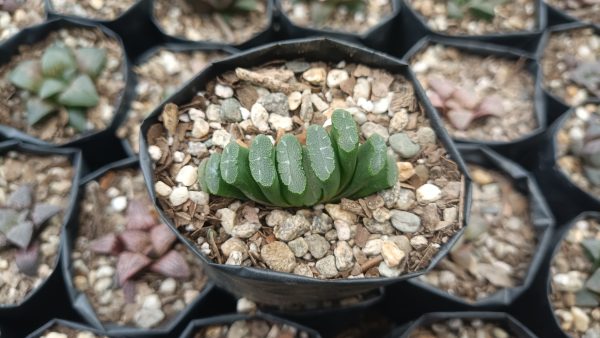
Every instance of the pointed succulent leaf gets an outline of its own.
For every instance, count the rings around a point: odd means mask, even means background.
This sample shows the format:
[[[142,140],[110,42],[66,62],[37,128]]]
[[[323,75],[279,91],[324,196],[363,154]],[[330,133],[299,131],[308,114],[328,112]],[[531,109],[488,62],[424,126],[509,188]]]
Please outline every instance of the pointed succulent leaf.
[[[119,239],[117,235],[113,233],[110,233],[105,235],[90,242],[89,249],[93,252],[103,254],[110,254],[115,255],[119,253],[122,249],[122,244]]]
[[[447,113],[447,116],[450,124],[459,130],[466,130],[470,125],[473,120],[474,120],[475,116],[471,111],[463,110],[452,110]]]
[[[37,92],[44,81],[41,64],[38,60],[28,60],[22,62],[18,64],[10,74],[9,79],[12,84],[22,89],[27,90],[31,92]]]
[[[586,239],[584,239],[581,243],[582,247],[583,247],[590,258],[593,262],[599,262],[600,260],[600,239],[590,238]]]
[[[119,285],[123,285],[124,283],[153,262],[146,256],[142,254],[124,251],[119,256],[117,262],[116,274],[118,279]]]
[[[36,97],[28,99],[26,106],[27,110],[27,120],[29,125],[32,126],[36,124],[42,120],[50,114],[57,110],[56,106],[49,102]]]
[[[182,279],[188,278],[190,275],[190,270],[187,261],[175,250],[171,250],[151,265],[150,270],[157,273],[162,274],[163,276]]]
[[[320,180],[323,188],[323,198],[327,200],[335,196],[338,191],[340,183],[340,172],[338,160],[330,137],[326,130],[321,126],[317,125],[312,125],[307,128],[306,146],[310,161],[311,167],[319,180]]]
[[[600,294],[600,268],[597,268],[594,273],[590,276],[585,285],[587,289],[588,289],[598,294]]]
[[[198,175],[197,173],[198,180],[201,190],[207,193],[210,193],[208,186],[206,182],[205,176],[207,163],[208,163],[208,158],[203,158],[198,167]]]
[[[240,146],[237,142],[233,141],[225,147],[221,156],[220,169],[223,180],[227,183],[239,189],[244,195],[250,199],[264,204],[268,204],[268,201],[251,175],[249,163],[249,151],[247,148]]]
[[[333,13],[335,9],[335,4],[327,3],[319,1],[311,1],[310,8],[311,16],[314,22],[318,25],[322,25],[330,18]]]
[[[153,227],[150,232],[150,237],[155,254],[159,257],[166,253],[176,240],[177,238],[174,232],[165,224],[162,223]]]
[[[575,305],[579,307],[587,307],[591,308],[596,307],[600,305],[600,300],[598,295],[585,289],[582,289],[575,293]]]
[[[302,165],[302,148],[297,138],[290,134],[285,134],[276,146],[276,158],[278,171],[282,185],[282,190],[285,200],[291,205],[300,206],[302,202],[300,198],[306,189],[306,177]]]
[[[448,1],[447,4],[447,9],[448,17],[455,19],[462,19],[464,15],[462,7],[457,3],[454,1]]]
[[[470,2],[468,6],[470,12],[474,17],[488,21],[494,20],[495,12],[496,2],[488,0],[475,0]]]
[[[118,236],[126,251],[135,252],[144,254],[148,254],[151,249],[152,249],[149,235],[147,231],[137,230],[125,230]]]
[[[5,205],[11,208],[18,210],[22,210],[23,209],[28,208],[32,205],[33,195],[33,186],[29,184],[25,184],[20,186],[14,191],[10,194]]]
[[[279,206],[288,206],[281,193],[279,178],[276,168],[276,160],[275,149],[270,139],[264,135],[257,135],[251,145],[249,152],[249,163],[252,179],[255,180],[262,192],[271,204]]]
[[[596,139],[589,142],[585,143],[581,153],[583,158],[585,162],[595,167],[600,167],[600,139]]]
[[[39,260],[39,248],[37,244],[33,244],[27,248],[19,250],[17,252],[15,255],[15,262],[19,271],[29,276],[36,276]]]
[[[61,78],[64,73],[76,68],[76,61],[70,49],[66,47],[57,45],[53,45],[46,49],[41,59],[42,71],[45,77]]]
[[[239,190],[235,187],[229,184],[223,180],[220,170],[221,154],[217,153],[214,153],[209,157],[204,174],[204,179],[206,180],[206,184],[211,194],[227,197],[242,199],[246,199],[245,195]]]
[[[36,204],[33,209],[31,216],[31,220],[32,220],[36,229],[39,229],[41,225],[51,218],[59,213],[62,209],[61,207],[54,205],[46,203],[42,203],[40,204]]]
[[[323,198],[323,190],[322,185],[311,166],[308,151],[305,146],[303,148],[302,163],[307,182],[306,191],[303,197],[303,204],[306,206],[311,206],[316,204],[320,202]]]
[[[93,78],[95,78],[101,73],[104,68],[106,64],[107,57],[107,53],[106,49],[102,48],[85,47],[87,48],[80,48],[75,51],[75,55],[78,66],[80,71],[88,75]]]
[[[85,107],[87,108],[96,106],[100,100],[94,84],[90,77],[87,75],[78,75],[59,96],[58,101],[61,104],[68,107]]]
[[[144,201],[137,199],[133,199],[128,202],[127,208],[127,229],[138,230],[148,230],[156,224],[156,220],[148,206]]]
[[[51,97],[59,93],[66,87],[65,83],[59,80],[51,78],[44,80],[39,90],[38,96],[42,99],[46,99]]]
[[[373,177],[367,182],[363,188],[353,195],[351,197],[352,199],[356,199],[368,196],[376,192],[392,187],[397,182],[398,176],[398,172],[395,160],[392,156],[388,155],[385,167],[379,174]]]
[[[1,233],[5,233],[13,227],[19,222],[19,214],[16,210],[10,209],[0,209],[0,231]]]
[[[359,143],[359,135],[357,126],[352,116],[347,110],[338,109],[333,112],[331,119],[332,123],[331,134],[335,148],[337,152],[341,174],[340,189],[345,188],[349,183],[354,173],[356,165],[356,159]]]
[[[355,173],[350,184],[337,197],[344,197],[351,196],[355,194],[368,184],[370,180],[384,170],[387,162],[387,148],[384,140],[379,134],[374,134],[366,140],[366,142],[359,147],[357,155],[357,164]]]
[[[589,123],[585,133],[584,141],[587,142],[600,138],[600,119],[598,118],[593,118]]]
[[[86,111],[85,109],[77,108],[69,108],[67,109],[69,120],[69,126],[70,126],[76,130],[76,131],[81,132],[85,131],[87,128],[87,124]]]
[[[593,185],[600,186],[600,168],[598,168],[590,166],[585,166],[584,164],[583,169],[584,169],[584,173],[587,178]]]
[[[34,227],[33,223],[28,221],[24,221],[11,228],[6,234],[8,241],[22,249],[27,248],[29,245],[33,236]]]

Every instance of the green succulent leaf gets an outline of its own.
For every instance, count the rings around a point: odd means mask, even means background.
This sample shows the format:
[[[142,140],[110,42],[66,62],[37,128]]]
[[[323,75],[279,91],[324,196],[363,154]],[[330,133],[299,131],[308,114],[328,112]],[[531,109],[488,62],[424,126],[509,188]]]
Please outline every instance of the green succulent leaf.
[[[66,86],[65,82],[51,78],[44,80],[39,90],[38,96],[42,99],[46,99],[51,97],[61,92]]]
[[[462,7],[457,2],[453,1],[449,1],[447,5],[447,9],[448,17],[455,19],[462,19],[464,15]]]
[[[378,174],[370,179],[364,187],[356,193],[351,196],[352,199],[356,199],[368,196],[379,191],[392,187],[396,182],[398,178],[398,173],[396,163],[392,155],[388,155],[384,170],[383,170]]]
[[[28,123],[31,127],[36,124],[49,115],[57,110],[57,107],[51,103],[36,97],[28,99],[26,106],[27,110],[27,116]]]
[[[357,163],[355,173],[350,184],[339,197],[345,197],[354,195],[367,185],[370,181],[384,170],[388,159],[387,154],[387,148],[384,140],[379,134],[374,134],[366,140],[366,142],[359,147],[357,157]]]
[[[13,227],[18,224],[19,220],[19,213],[16,211],[12,209],[0,209],[0,232],[5,234],[6,233]]]
[[[600,268],[597,268],[594,273],[590,276],[585,285],[587,289],[592,291],[598,294],[600,294]]]
[[[275,149],[270,139],[264,135],[257,135],[251,145],[249,152],[249,164],[252,177],[254,179],[265,196],[271,204],[281,206],[287,206],[287,203],[281,194],[279,178],[276,167],[276,156]]]
[[[302,197],[306,190],[307,180],[302,165],[302,148],[296,137],[290,134],[285,134],[276,146],[276,153],[277,167],[281,182],[283,184],[282,191],[284,197],[288,203],[293,206],[302,206]]]
[[[74,56],[69,48],[57,45],[53,45],[46,49],[41,59],[42,71],[45,77],[61,78],[65,72],[72,72],[77,66]]]
[[[209,158],[204,158],[200,163],[198,169],[198,180],[202,191],[207,192],[205,193],[210,193],[205,177],[206,169]]]
[[[582,247],[583,247],[590,258],[593,262],[599,262],[600,260],[600,239],[595,239],[589,238],[591,239],[584,239],[581,243]]]
[[[345,110],[339,109],[334,111],[331,118],[332,122],[331,134],[335,148],[336,149],[341,169],[341,174],[340,189],[344,189],[349,183],[355,171],[357,154],[359,145],[359,135],[357,126],[351,114]]]
[[[107,53],[106,49],[102,48],[94,48],[91,47],[87,48],[81,48],[76,50],[75,53],[76,60],[80,71],[88,75],[93,78],[97,78],[104,68],[106,64],[107,58]]]
[[[206,184],[211,194],[227,197],[242,199],[246,199],[245,195],[241,192],[235,187],[228,184],[222,178],[220,170],[221,154],[219,153],[214,153],[209,157],[204,174],[204,179],[206,180]]]
[[[68,108],[69,125],[79,132],[84,132],[87,128],[86,110],[85,109],[77,108]]]
[[[470,12],[474,17],[485,20],[489,21],[493,20],[495,14],[494,10],[497,4],[496,1],[482,0],[477,0],[475,1],[471,1],[468,6]]]
[[[36,60],[28,60],[20,63],[13,69],[9,76],[9,79],[12,84],[22,89],[32,92],[37,92],[44,80],[43,76],[42,71],[41,63]]]
[[[316,204],[320,202],[323,198],[323,190],[321,182],[316,175],[311,165],[307,148],[303,147],[303,151],[302,162],[307,181],[306,191],[303,197],[303,204],[306,206],[311,206]]]
[[[323,198],[327,200],[335,196],[339,188],[340,182],[340,170],[336,154],[330,137],[326,130],[321,126],[317,125],[312,125],[307,128],[306,146],[310,161],[311,167],[323,187]]]
[[[585,289],[582,289],[575,294],[575,305],[579,307],[596,307],[600,304],[599,300],[599,296],[594,293],[589,291]]]
[[[94,84],[90,77],[87,75],[78,75],[61,94],[58,99],[58,102],[63,105],[70,107],[93,107],[97,105],[99,101],[99,97]]]
[[[312,1],[310,5],[310,10],[313,21],[318,25],[322,25],[331,17],[335,10],[335,4],[328,3],[319,1]]]
[[[233,8],[234,10],[251,12],[256,10],[258,5],[257,0],[236,0],[238,1],[234,1]]]
[[[270,204],[264,195],[254,179],[252,179],[249,162],[249,151],[247,148],[240,146],[237,142],[232,141],[225,147],[221,156],[220,169],[223,180],[227,183],[239,189],[249,199],[265,204]]]

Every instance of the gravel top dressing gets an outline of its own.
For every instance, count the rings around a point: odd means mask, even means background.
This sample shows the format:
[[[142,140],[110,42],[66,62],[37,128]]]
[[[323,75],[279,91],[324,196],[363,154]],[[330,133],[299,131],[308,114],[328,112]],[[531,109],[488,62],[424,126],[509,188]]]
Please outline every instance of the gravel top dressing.
[[[70,15],[96,20],[105,20],[107,21],[114,20],[130,8],[138,0],[88,0],[84,1],[70,0],[51,0],[51,8],[56,12],[61,14]]]
[[[242,337],[265,338],[308,338],[309,336],[306,332],[300,331],[296,328],[288,325],[269,322],[261,319],[253,319],[249,320],[238,320],[229,325],[212,325],[201,328],[190,337],[195,338],[223,338]]]
[[[502,326],[492,320],[472,319],[467,319],[453,318],[455,319],[442,320],[427,326],[419,327],[409,334],[408,338],[451,338],[455,337],[468,338],[478,338],[482,337],[499,338],[520,338]]]
[[[0,42],[6,40],[17,33],[22,29],[39,23],[43,22],[45,18],[44,0],[25,0],[21,1],[13,1],[14,7],[5,4],[4,7],[0,6]],[[7,5],[11,8],[6,8]]]

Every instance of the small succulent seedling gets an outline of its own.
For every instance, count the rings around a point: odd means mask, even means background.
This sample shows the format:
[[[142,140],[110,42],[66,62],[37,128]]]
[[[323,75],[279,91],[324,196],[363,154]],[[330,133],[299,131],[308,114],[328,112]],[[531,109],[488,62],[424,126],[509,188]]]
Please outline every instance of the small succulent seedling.
[[[576,305],[583,307],[598,307],[600,304],[600,239],[596,238],[590,238],[582,241],[581,245],[590,260],[592,264],[589,276],[585,284],[585,288],[579,291],[576,295]]]
[[[447,10],[449,18],[462,19],[468,14],[478,19],[482,19],[488,21],[492,21],[495,16],[495,8],[507,0],[449,0],[447,3]]]
[[[432,75],[427,76],[427,82],[431,90],[428,92],[428,96],[433,106],[446,116],[451,124],[458,130],[466,130],[474,122],[480,119],[491,116],[502,116],[504,113],[503,100],[496,95],[490,95],[480,100],[475,93],[457,85],[452,81],[437,75]]]
[[[366,2],[365,0],[298,0],[295,2],[307,2],[310,7],[310,16],[312,21],[318,25],[324,24],[328,19],[332,17],[336,9],[341,6],[345,8],[351,12],[356,12],[365,8]]]
[[[584,139],[584,143],[579,155],[583,161],[583,167],[585,175],[592,184],[596,186],[600,186],[600,119],[596,118],[592,118],[589,123]]]
[[[188,4],[193,8],[199,13],[214,12],[228,13],[229,12],[251,12],[257,10],[258,6],[258,0],[187,0]]]
[[[40,60],[25,60],[18,64],[9,75],[10,82],[17,87],[26,91],[30,94],[26,104],[28,125],[32,126],[41,121],[46,117],[63,109],[68,113],[69,125],[79,131],[84,131],[86,127],[86,110],[98,104],[99,98],[94,81],[104,69],[106,61],[106,50],[101,48],[80,48],[73,50],[61,44],[56,44],[46,48]]]
[[[15,260],[20,271],[28,275],[36,275],[39,252],[36,237],[47,223],[48,220],[62,211],[62,207],[46,203],[36,203],[34,193],[34,185],[26,184],[17,188],[8,198],[4,206],[0,207],[0,250],[11,248],[19,248]]]
[[[176,235],[164,224],[158,222],[143,201],[133,200],[128,203],[126,229],[121,232],[114,232],[106,234],[90,242],[89,249],[93,252],[100,254],[113,255],[118,257],[116,271],[118,282],[124,289],[132,291],[127,286],[134,277],[145,271],[155,272],[166,277],[181,278],[188,278],[190,274],[189,266],[184,258],[179,252],[172,248],[176,240]],[[127,298],[132,299],[134,295],[129,294]]]
[[[225,146],[222,154],[214,153],[208,158],[202,161],[198,169],[199,184],[204,191],[218,196],[242,199],[248,199],[264,204],[282,207],[293,206],[310,206],[343,198],[360,198],[393,186],[397,179],[397,169],[395,161],[389,154],[384,139],[377,133],[368,138],[364,144],[359,144],[358,129],[349,111],[337,109],[332,115],[332,126],[329,132],[320,125],[312,125],[307,128],[306,144],[302,145],[296,136],[289,134],[284,134],[275,146],[267,136],[257,135],[248,149],[234,141]]]
[[[600,61],[595,61],[593,62],[585,62],[578,64],[576,68],[570,73],[570,77],[572,81],[581,86],[585,88],[591,93],[597,97],[600,97]]]

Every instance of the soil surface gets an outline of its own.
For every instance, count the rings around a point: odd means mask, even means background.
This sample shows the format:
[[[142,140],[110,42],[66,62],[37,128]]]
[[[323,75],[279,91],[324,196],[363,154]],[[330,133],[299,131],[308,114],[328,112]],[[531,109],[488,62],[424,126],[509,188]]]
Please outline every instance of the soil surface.
[[[600,3],[598,2],[582,0],[569,1],[559,0],[545,0],[546,4],[547,3],[556,9],[581,21],[593,23],[600,24]]]
[[[322,22],[316,22],[315,17],[316,9],[312,9],[311,5],[314,1],[281,0],[281,4],[286,16],[296,25],[305,27],[323,29],[329,29],[337,31],[353,33],[363,33],[385,20],[393,13],[392,0],[375,0],[365,1],[361,9],[354,11],[349,10],[346,6],[337,6],[331,15],[330,15]]]
[[[572,78],[573,73],[579,65],[596,62],[600,62],[600,36],[590,28],[584,28],[552,33],[544,49],[541,60],[541,64],[543,72],[543,83],[545,88],[560,99],[562,99],[567,105],[574,106],[582,103],[588,99],[594,98],[600,98],[600,93],[594,93],[584,86],[573,81]]]
[[[504,326],[493,321],[477,319],[461,319],[455,318],[434,323],[425,327],[419,327],[409,334],[408,338],[451,338],[455,337],[468,338],[492,337],[495,338],[518,338],[518,336],[508,330]]]
[[[243,265],[320,278],[396,277],[428,266],[432,256],[461,228],[463,183],[456,163],[452,162],[438,139],[415,96],[412,84],[400,75],[345,62],[333,63],[294,61],[274,61],[260,67],[227,72],[208,84],[187,106],[167,105],[161,116],[162,122],[151,127],[148,132],[150,157],[155,161],[154,180],[160,204],[179,230],[197,244],[203,253],[219,264]],[[201,191],[197,182],[196,169],[201,160],[213,152],[219,152],[233,139],[247,146],[257,134],[267,134],[277,141],[288,131],[305,143],[306,124],[328,125],[331,114],[337,108],[346,108],[358,123],[362,141],[377,132],[394,150],[399,172],[398,180],[394,187],[358,200],[343,199],[340,203],[319,204],[309,208],[272,208],[254,203],[213,196]]]
[[[85,186],[85,194],[81,206],[79,232],[72,255],[73,281],[76,288],[85,293],[101,322],[145,328],[156,327],[166,323],[177,315],[196,299],[207,281],[197,259],[183,244],[176,242],[175,248],[187,261],[191,274],[188,278],[181,279],[168,277],[145,270],[133,277],[134,296],[130,298],[125,289],[117,281],[117,256],[96,253],[90,250],[90,242],[109,233],[122,234],[128,221],[128,206],[135,201],[145,203],[150,216],[158,223],[158,217],[148,197],[141,171],[132,169],[122,169],[109,172],[96,181],[92,181]]]
[[[436,44],[428,46],[410,60],[411,66],[432,102],[443,115],[445,126],[452,137],[469,140],[509,142],[528,135],[539,125],[534,110],[534,94],[535,84],[534,77],[526,68],[525,60],[513,60],[500,57],[475,55],[455,48]],[[472,120],[466,127],[462,127],[460,120],[450,120],[453,113],[467,112],[482,113],[485,100],[492,102],[491,106],[498,111],[491,111],[480,117]],[[448,82],[453,87],[448,95],[437,87]],[[442,106],[435,103],[441,100]]]
[[[96,20],[114,20],[136,3],[138,0],[89,0],[85,1],[69,0],[51,0],[51,6],[54,11],[61,14],[81,17]]]
[[[46,280],[53,271],[57,261],[60,244],[60,234],[63,222],[63,217],[69,206],[69,198],[75,173],[68,158],[63,156],[41,156],[11,151],[0,156],[0,206],[4,205],[8,197],[16,188],[26,184],[34,184],[34,195],[36,203],[47,203],[62,207],[63,211],[49,219],[42,230],[34,241],[32,245],[38,245],[39,251],[37,274],[33,276],[26,275],[18,269],[15,258],[18,249],[14,247],[0,251],[0,305],[19,304],[29,293]]]
[[[144,118],[156,108],[160,102],[176,92],[178,88],[205,68],[208,63],[224,57],[224,53],[199,51],[185,52],[175,52],[167,50],[161,50],[145,62],[133,68],[136,75],[136,97],[132,102],[125,124],[118,130],[117,135],[121,138],[126,138],[135,153],[139,153],[139,127]]]
[[[201,40],[231,44],[240,44],[247,41],[262,31],[266,29],[269,24],[269,16],[267,12],[267,1],[256,1],[257,5],[256,10],[249,12],[237,12],[224,14],[214,13],[200,13],[189,5],[187,0],[156,0],[153,11],[157,23],[166,34],[189,40],[197,41]]]
[[[107,128],[111,123],[125,87],[125,74],[123,69],[124,57],[118,41],[108,37],[98,29],[63,29],[53,32],[43,41],[32,45],[21,45],[19,54],[13,56],[10,62],[0,67],[0,123],[15,128],[41,140],[56,144],[62,144],[87,133]],[[26,107],[28,92],[17,88],[7,79],[8,74],[22,61],[40,59],[46,49],[56,42],[61,42],[72,49],[82,47],[95,47],[107,49],[107,61],[104,69],[95,81],[97,91],[100,98],[99,103],[94,107],[88,109],[86,113],[88,130],[81,134],[68,125],[68,114],[64,108],[33,126],[28,125]]]
[[[549,296],[553,307],[554,313],[559,322],[562,329],[571,337],[575,338],[596,337],[600,335],[600,307],[585,304],[581,296],[585,283],[593,272],[592,263],[584,251],[581,242],[586,239],[600,239],[600,223],[594,219],[584,219],[579,221],[571,228],[563,241],[559,244],[560,248],[553,259],[551,269],[551,288]]]
[[[41,23],[45,20],[45,16],[44,0],[23,0],[21,6],[13,11],[6,11],[0,10],[0,42],[6,40],[17,33],[22,29],[37,24]]]
[[[468,165],[473,179],[473,199],[469,221],[465,233],[459,242],[453,248],[449,257],[444,259],[429,273],[420,277],[422,281],[451,294],[472,301],[477,301],[487,297],[502,289],[522,285],[528,271],[537,243],[535,230],[531,222],[528,198],[516,189],[509,177],[494,170],[487,169],[476,165]]]
[[[487,20],[474,16],[468,11],[463,11],[462,17],[458,18],[454,18],[448,14],[448,0],[405,0],[416,12],[424,17],[427,24],[433,31],[446,33],[452,35],[477,35],[520,32],[536,30],[536,19],[535,0],[521,0],[503,1],[494,8],[494,16],[492,20]]]
[[[252,320],[241,320],[234,322],[230,325],[212,325],[199,329],[197,333],[193,334],[193,338],[221,338],[242,337],[265,338],[308,338],[309,336],[306,332],[300,331],[296,328],[288,325],[279,324],[275,324],[259,319],[254,319]]]
[[[109,338],[106,336],[102,336],[94,334],[89,331],[82,331],[74,329],[70,327],[62,326],[58,325],[51,328],[45,331],[40,338]]]
[[[575,110],[564,122],[561,128],[556,135],[556,155],[558,167],[573,183],[596,198],[600,198],[600,186],[593,184],[586,175],[584,169],[584,164],[579,154],[584,144],[585,135],[591,120],[600,118],[600,105],[592,104],[587,104],[575,108]]]

